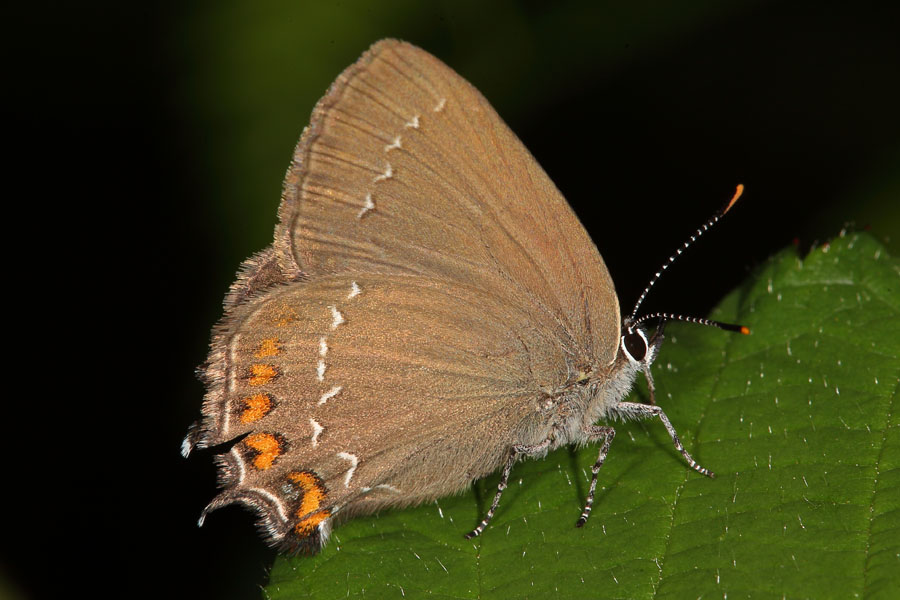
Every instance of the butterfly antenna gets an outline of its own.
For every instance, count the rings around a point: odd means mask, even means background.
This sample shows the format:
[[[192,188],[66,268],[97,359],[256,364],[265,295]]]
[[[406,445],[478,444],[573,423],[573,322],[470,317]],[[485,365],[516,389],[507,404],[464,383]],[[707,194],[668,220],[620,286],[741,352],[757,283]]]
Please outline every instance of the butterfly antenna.
[[[689,247],[708,230],[718,222],[733,206],[742,195],[744,188],[743,184],[738,184],[735,193],[728,203],[701,226],[668,259],[654,275],[638,299],[629,318],[626,320],[630,328],[650,319],[674,320],[690,322],[717,327],[721,329],[748,334],[750,330],[745,326],[724,323],[707,319],[659,312],[636,318],[637,312],[649,292],[669,266]]]
[[[638,319],[630,322],[632,328],[646,321],[654,319],[659,319],[663,321],[681,321],[716,327],[728,331],[738,332],[746,335],[750,333],[749,327],[717,321],[699,317],[695,317],[662,312],[648,314],[644,315]]]

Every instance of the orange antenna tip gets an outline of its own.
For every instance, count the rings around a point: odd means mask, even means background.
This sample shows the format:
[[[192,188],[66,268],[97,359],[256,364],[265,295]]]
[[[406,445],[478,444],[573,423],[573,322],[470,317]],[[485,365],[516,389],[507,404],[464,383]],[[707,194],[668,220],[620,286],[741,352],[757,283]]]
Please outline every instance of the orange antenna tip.
[[[748,335],[750,334],[750,330],[749,328],[745,326],[741,326],[740,329],[740,333],[745,334],[743,335]]]
[[[744,184],[738,184],[734,195],[722,212],[722,214],[727,213],[730,209],[737,201],[741,196],[744,190]]]

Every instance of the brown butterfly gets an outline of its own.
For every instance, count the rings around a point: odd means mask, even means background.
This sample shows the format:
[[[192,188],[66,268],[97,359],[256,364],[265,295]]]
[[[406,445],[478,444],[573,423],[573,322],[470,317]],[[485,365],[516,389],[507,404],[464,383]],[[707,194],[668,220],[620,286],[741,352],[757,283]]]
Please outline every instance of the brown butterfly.
[[[590,514],[597,477],[616,431],[611,426],[593,424],[600,419],[659,417],[690,466],[711,477],[683,448],[669,420],[657,406],[623,401],[638,371],[647,374],[662,340],[662,326],[650,338],[640,324],[648,320],[684,319],[735,329],[730,325],[666,314],[622,317],[612,280],[597,249],[557,188],[479,92],[438,59],[406,42],[381,40],[341,74],[315,108],[288,170],[273,245],[246,261],[225,300],[225,315],[214,330],[209,358],[201,373],[207,387],[202,420],[190,429],[182,452],[233,442],[231,449],[217,456],[222,490],[202,514],[235,502],[255,508],[270,543],[287,552],[319,550],[333,522],[391,507],[413,505],[459,491],[502,466],[502,479],[490,510],[470,536],[479,535],[492,518],[514,462],[567,444],[595,441],[601,444],[580,526]],[[737,196],[696,235],[730,208]]]

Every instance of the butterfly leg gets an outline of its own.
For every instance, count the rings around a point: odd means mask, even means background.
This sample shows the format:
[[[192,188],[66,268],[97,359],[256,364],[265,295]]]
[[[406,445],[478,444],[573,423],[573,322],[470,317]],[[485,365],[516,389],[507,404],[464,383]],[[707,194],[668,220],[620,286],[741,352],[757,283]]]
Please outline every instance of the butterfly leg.
[[[599,472],[605,461],[616,432],[614,428],[607,426],[591,426],[584,429],[584,432],[588,440],[604,439],[597,460],[592,468],[592,477],[588,494],[582,514],[576,523],[576,527],[582,527],[590,515],[592,508]]]
[[[661,320],[655,332],[649,341],[649,351],[655,356],[658,352],[664,338],[665,320]],[[649,365],[651,361],[646,361],[642,370],[647,380],[649,392],[649,402],[652,406],[656,404],[655,397],[655,387]]]
[[[643,419],[657,417],[662,421],[668,432],[673,442],[675,447],[682,455],[688,463],[690,467],[702,474],[712,478],[715,477],[714,473],[698,464],[688,452],[684,448],[673,426],[666,415],[659,406],[628,402],[620,402],[615,406],[614,411],[624,418],[630,418]]]
[[[655,396],[655,386],[654,381],[650,372],[649,366],[644,366],[643,371],[645,375],[648,386],[649,396],[649,405],[656,405]]]
[[[516,445],[511,448],[510,454],[506,464],[503,470],[496,494],[493,500],[492,504],[485,517],[477,527],[472,531],[465,535],[467,540],[480,535],[484,530],[491,520],[498,505],[503,492],[506,489],[509,475],[514,464],[520,455],[531,455],[536,454],[546,449],[550,444],[551,440],[549,438],[538,444],[532,445]]]

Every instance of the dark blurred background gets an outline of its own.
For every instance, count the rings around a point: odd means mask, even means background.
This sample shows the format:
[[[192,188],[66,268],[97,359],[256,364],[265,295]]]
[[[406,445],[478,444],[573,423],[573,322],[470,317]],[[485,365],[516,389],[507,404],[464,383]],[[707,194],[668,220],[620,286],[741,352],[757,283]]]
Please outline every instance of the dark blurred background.
[[[25,502],[3,535],[0,597],[56,598],[56,587],[118,597],[255,598],[274,556],[257,537],[250,515],[234,507],[217,512],[198,530],[195,520],[215,491],[215,473],[208,453],[181,459],[178,444],[197,415],[203,391],[193,371],[205,358],[210,328],[221,314],[221,300],[241,260],[270,243],[284,170],[315,102],[339,73],[380,37],[400,37],[431,51],[479,88],[548,172],[592,234],[612,274],[623,306],[629,306],[661,262],[743,182],[746,196],[727,219],[674,267],[644,308],[704,314],[769,255],[794,242],[802,249],[836,235],[845,226],[870,229],[896,253],[900,252],[900,11],[893,2],[826,3],[809,1],[585,2],[364,1],[318,2],[209,0],[165,3],[49,3],[14,9],[8,20],[10,122],[27,134],[16,141],[16,179],[24,183],[16,227],[40,247],[48,220],[66,232],[54,249],[54,279],[67,282],[53,299],[84,305],[88,341],[77,346],[94,365],[68,367],[82,375],[76,387],[63,382],[46,406],[51,421],[81,399],[86,378],[95,410],[87,421],[62,425],[76,436],[46,440],[72,470],[73,488],[49,510]],[[38,472],[26,462],[23,479]]]

